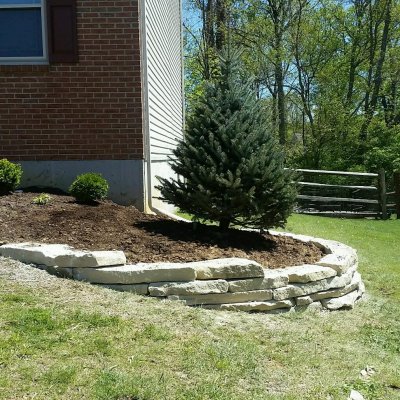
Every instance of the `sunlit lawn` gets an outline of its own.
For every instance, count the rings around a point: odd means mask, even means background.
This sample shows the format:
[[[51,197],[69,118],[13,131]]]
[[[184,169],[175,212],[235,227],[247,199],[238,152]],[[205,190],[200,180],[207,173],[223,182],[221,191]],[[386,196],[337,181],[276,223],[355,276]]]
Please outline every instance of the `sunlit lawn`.
[[[357,249],[359,254],[360,267],[363,277],[369,288],[375,291],[377,295],[381,294],[390,296],[400,300],[400,220],[391,219],[387,221],[377,220],[355,219],[345,219],[321,218],[303,215],[295,215],[290,218],[286,228],[287,231],[306,234],[341,241]]]
[[[359,250],[361,272],[367,287],[367,300],[358,304],[353,311],[326,313],[292,313],[281,315],[270,315],[221,312],[189,308],[176,303],[162,302],[129,294],[118,293],[81,283],[57,279],[44,280],[45,272],[31,269],[32,278],[43,277],[37,282],[24,283],[17,279],[20,270],[17,263],[0,260],[0,399],[178,399],[186,400],[225,399],[311,399],[346,399],[352,388],[358,390],[368,399],[400,399],[400,221],[345,220],[300,216],[292,216],[286,230],[342,241]],[[373,366],[377,372],[368,379],[360,378],[359,372],[367,366]]]

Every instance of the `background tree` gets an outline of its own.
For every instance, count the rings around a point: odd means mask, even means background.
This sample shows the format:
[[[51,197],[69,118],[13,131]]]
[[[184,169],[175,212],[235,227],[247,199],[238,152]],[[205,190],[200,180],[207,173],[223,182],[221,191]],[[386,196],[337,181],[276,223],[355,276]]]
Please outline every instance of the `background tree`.
[[[217,32],[224,32],[221,38],[243,46],[242,59],[246,73],[253,76],[253,88],[263,105],[265,114],[269,117],[271,129],[284,150],[287,165],[298,167],[362,170],[378,167],[380,156],[376,155],[379,148],[387,155],[395,152],[400,122],[399,100],[400,52],[400,0],[227,0],[221,3],[224,11],[219,15],[217,0],[186,0],[191,9],[186,25],[191,33],[187,53],[187,75],[189,79],[198,73],[203,48],[207,48],[209,70],[188,91],[187,103],[189,111],[195,99],[192,94],[201,92],[204,83],[218,74],[216,53],[217,47]],[[200,22],[201,29],[194,29],[196,19]]]

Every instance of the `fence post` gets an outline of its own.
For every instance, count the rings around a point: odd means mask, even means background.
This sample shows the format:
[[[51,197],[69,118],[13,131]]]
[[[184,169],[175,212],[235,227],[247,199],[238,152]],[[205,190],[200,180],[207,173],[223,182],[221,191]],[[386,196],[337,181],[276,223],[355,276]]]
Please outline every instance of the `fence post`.
[[[384,169],[380,169],[378,175],[378,182],[379,198],[379,202],[381,207],[381,211],[382,219],[385,220],[388,218],[387,209],[387,201],[386,188],[385,171]]]
[[[397,219],[400,219],[400,171],[396,171],[395,173],[394,171],[394,180],[395,200],[395,205],[396,209]]]

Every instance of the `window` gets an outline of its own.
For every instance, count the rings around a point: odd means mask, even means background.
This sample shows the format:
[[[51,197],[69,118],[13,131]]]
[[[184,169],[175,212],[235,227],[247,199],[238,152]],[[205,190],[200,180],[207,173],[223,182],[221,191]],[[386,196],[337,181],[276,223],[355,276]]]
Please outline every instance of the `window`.
[[[0,0],[0,64],[33,64],[74,63],[78,62],[77,26],[76,21],[76,0]]]
[[[47,54],[45,12],[44,0],[0,0],[0,63],[5,64],[34,64],[47,63]]]

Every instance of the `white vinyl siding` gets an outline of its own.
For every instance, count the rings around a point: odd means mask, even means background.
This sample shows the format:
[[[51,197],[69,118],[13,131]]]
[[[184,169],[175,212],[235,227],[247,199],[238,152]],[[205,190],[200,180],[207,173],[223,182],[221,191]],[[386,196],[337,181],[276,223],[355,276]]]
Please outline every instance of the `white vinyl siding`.
[[[168,165],[168,157],[172,155],[172,151],[176,146],[177,140],[183,138],[183,89],[182,56],[181,0],[145,0],[145,39],[147,74],[147,93],[148,121],[150,156],[150,170],[152,193],[153,198],[158,196],[153,189],[158,183],[156,176],[170,177],[172,173]]]
[[[182,79],[182,53],[181,30],[181,6],[179,0],[146,0],[146,38],[147,60],[148,102],[151,160],[156,161],[166,161],[172,150],[176,145],[176,140],[182,137],[183,116]]]

